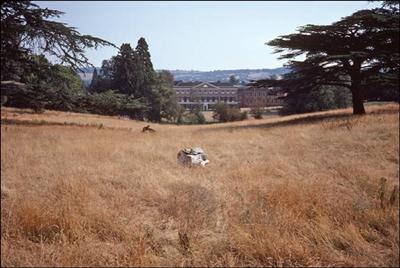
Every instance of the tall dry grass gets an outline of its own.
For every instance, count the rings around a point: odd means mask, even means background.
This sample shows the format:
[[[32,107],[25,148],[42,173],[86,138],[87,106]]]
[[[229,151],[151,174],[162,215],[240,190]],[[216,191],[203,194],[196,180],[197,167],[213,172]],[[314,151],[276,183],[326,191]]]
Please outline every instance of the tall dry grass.
[[[399,207],[398,198],[399,170],[399,106],[393,105],[368,107],[368,116],[354,117],[346,110],[245,122],[200,126],[152,125],[158,132],[144,134],[140,131],[144,123],[108,117],[49,112],[40,115],[30,114],[27,110],[2,109],[1,144],[1,266],[313,266],[399,266]],[[209,155],[211,164],[205,168],[183,168],[176,161],[176,154],[180,148],[200,145]]]

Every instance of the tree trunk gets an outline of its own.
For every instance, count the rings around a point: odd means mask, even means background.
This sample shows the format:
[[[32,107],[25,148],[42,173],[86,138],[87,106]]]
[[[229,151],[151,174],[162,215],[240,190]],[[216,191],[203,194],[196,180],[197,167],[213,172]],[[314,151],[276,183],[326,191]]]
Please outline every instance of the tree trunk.
[[[353,111],[353,114],[356,115],[362,115],[366,113],[364,107],[363,101],[360,97],[359,94],[360,96],[359,92],[356,93],[352,92]]]
[[[353,114],[356,115],[362,115],[366,113],[364,107],[361,89],[360,84],[361,86],[361,81],[360,81],[357,79],[353,79],[351,87],[352,96],[353,110]]]

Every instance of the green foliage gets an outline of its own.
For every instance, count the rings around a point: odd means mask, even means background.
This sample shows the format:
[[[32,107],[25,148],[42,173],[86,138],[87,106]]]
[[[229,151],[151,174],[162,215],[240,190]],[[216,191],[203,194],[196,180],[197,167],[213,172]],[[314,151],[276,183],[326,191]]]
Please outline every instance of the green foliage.
[[[285,76],[283,81],[269,79],[259,82],[258,85],[270,86],[276,85],[286,88],[292,94],[297,95],[314,90],[322,85],[331,85],[349,88],[352,94],[353,114],[365,114],[363,100],[365,96],[365,89],[368,85],[367,82],[371,77],[388,73],[394,73],[398,74],[400,61],[399,52],[399,9],[387,2],[384,7],[371,10],[361,10],[330,25],[307,25],[299,28],[298,33],[278,37],[267,44],[276,47],[275,53],[287,52],[279,58],[290,60],[289,65],[294,72]],[[301,55],[306,56],[304,61],[296,61],[295,58]]]
[[[219,102],[214,105],[214,107],[213,118],[221,122],[227,122],[228,120],[228,109],[229,107],[225,103]]]
[[[323,86],[320,88],[316,88],[310,91],[305,92],[294,95],[294,94],[288,96],[285,100],[283,109],[281,111],[282,114],[291,114],[312,112],[332,109],[345,108],[351,106],[351,95],[350,90],[346,88],[342,88],[331,86]]]
[[[6,96],[2,92],[2,100],[7,97],[7,105],[30,108],[40,111],[46,108],[67,111],[77,111],[111,115],[127,115],[132,118],[145,119],[159,122],[164,117],[170,119],[173,115],[173,107],[177,105],[172,101],[174,97],[172,89],[173,77],[167,72],[163,72],[157,75],[153,68],[147,43],[143,37],[139,39],[137,47],[134,51],[129,44],[122,44],[118,54],[109,60],[103,61],[100,73],[95,70],[88,94],[84,91],[82,83],[74,71],[78,68],[89,64],[84,52],[86,48],[96,48],[103,45],[114,45],[106,41],[89,35],[82,35],[73,28],[62,23],[49,20],[49,18],[58,17],[64,13],[56,10],[43,9],[29,1],[13,2],[7,1],[1,3],[1,79],[13,79],[26,83],[25,87],[16,88]],[[43,55],[47,55],[60,60],[63,65],[51,65]],[[32,55],[34,51],[42,56]]]
[[[248,119],[248,115],[247,111],[244,111],[240,113],[240,120],[244,120]]]
[[[255,119],[261,119],[264,117],[262,116],[264,111],[263,107],[261,103],[257,103],[251,108],[250,113]]]
[[[31,70],[22,75],[22,80],[26,86],[14,87],[6,92],[8,98],[7,105],[15,107],[26,108],[31,108],[38,112],[48,109],[78,112],[87,112],[108,115],[126,115],[132,118],[136,118],[137,114],[141,111],[146,110],[147,107],[139,100],[127,95],[121,94],[111,90],[107,90],[103,92],[89,94],[85,92],[80,78],[71,68],[59,65],[51,65],[44,56],[33,56],[32,61],[33,62]]]
[[[142,102],[142,105],[149,108],[137,114],[137,118],[142,120],[146,119],[150,121],[159,122],[164,118],[168,120],[176,120],[178,116],[178,110],[173,90],[173,76],[167,71],[163,71],[156,73],[153,68],[150,54],[148,50],[148,46],[144,38],[140,38],[134,51],[129,44],[122,44],[120,49],[118,55],[108,60],[103,61],[102,67],[99,74],[95,73],[90,88],[90,92],[104,92],[111,88],[115,89],[119,93],[135,97]]]
[[[145,97],[150,108],[146,115],[150,121],[160,122],[162,118],[166,118],[170,117],[169,112],[176,107],[176,103],[171,99],[176,99],[175,94],[172,88],[173,82],[173,78],[171,74],[167,71],[163,71],[159,73],[154,75],[154,83],[150,89],[150,91],[146,92]]]
[[[153,93],[152,87],[156,82],[156,74],[153,68],[152,62],[151,61],[151,57],[148,48],[148,44],[142,36],[138,41],[135,52],[136,52],[135,57],[135,88],[139,91],[139,95],[144,97],[150,101]]]
[[[115,57],[111,58],[113,59],[107,60],[103,60],[99,75],[96,70],[94,71],[91,83],[88,90],[92,93],[96,92],[99,93],[104,92],[110,89],[111,88],[115,88],[113,83],[114,61]]]
[[[21,80],[27,85],[23,87],[15,87],[8,91],[6,94],[8,98],[7,105],[22,108],[31,108],[37,111],[41,111],[45,108],[58,110],[69,111],[73,110],[76,105],[76,101],[78,96],[85,94],[81,80],[79,77],[71,68],[59,65],[51,65],[44,56],[31,56],[31,63],[30,68],[25,70],[25,72],[21,74]]]
[[[246,119],[247,117],[247,113],[245,112],[241,112],[239,108],[235,108],[231,107],[225,103],[221,102],[218,102],[214,107],[214,109],[213,118],[221,122],[237,121]]]
[[[93,36],[80,34],[75,28],[69,27],[64,23],[48,20],[51,18],[58,18],[64,13],[58,10],[44,9],[29,1],[4,1],[1,4],[1,80],[15,80],[19,81],[22,73],[32,63],[30,55],[34,54],[45,54],[60,60],[62,64],[67,64],[75,69],[89,64],[88,60],[84,53],[86,48],[96,48],[100,46],[114,45],[112,43]]]
[[[80,101],[82,104],[81,109],[84,111],[97,114],[108,115],[125,115],[131,118],[137,118],[138,114],[143,110],[147,108],[138,100],[126,95],[118,93],[112,90],[108,90],[101,93],[97,93],[89,94],[85,96],[81,97]]]
[[[263,110],[261,108],[257,107],[258,108],[252,108],[250,112],[255,119],[262,119],[263,117]]]
[[[85,92],[84,86],[82,81],[78,75],[69,67],[64,66],[60,65],[53,65],[51,67],[54,73],[54,76],[52,77],[53,81],[53,85],[59,89],[65,92],[70,92],[68,93],[78,95],[80,94],[84,94]]]
[[[202,112],[198,111],[199,112],[191,113],[190,113],[186,116],[185,121],[190,124],[205,124],[206,122],[206,120],[204,114]]]
[[[1,95],[7,97],[7,101],[6,105],[19,108],[29,108],[34,110],[34,111],[39,113],[43,111],[45,107],[51,100],[53,96],[53,92],[43,82],[38,84],[30,84],[25,86],[19,87],[15,87],[7,91],[7,95]]]
[[[7,106],[23,108],[30,108],[37,112],[41,112],[45,109],[50,109],[75,112],[85,112],[106,115],[125,115],[136,119],[139,113],[147,108],[143,103],[138,100],[126,95],[117,93],[115,91],[111,90],[99,93],[87,94],[82,94],[70,93],[62,89],[52,88],[48,87],[48,85],[42,82],[38,84],[34,84],[28,83],[26,87],[20,87],[9,90],[8,95]]]
[[[24,108],[31,108],[38,112],[48,109],[68,111],[89,112],[111,115],[122,114],[134,118],[142,112],[147,110],[143,100],[132,97],[132,87],[125,88],[121,85],[131,85],[133,74],[125,70],[133,64],[133,51],[129,51],[129,45],[125,44],[118,55],[110,61],[103,61],[101,77],[96,72],[89,90],[95,94],[87,94],[80,79],[74,70],[89,64],[84,52],[86,48],[94,48],[105,45],[114,45],[109,42],[89,35],[82,35],[73,28],[62,23],[49,20],[49,18],[58,17],[64,13],[56,10],[43,9],[29,1],[13,2],[7,1],[1,3],[1,79],[11,79],[23,82],[25,86],[10,87],[6,92],[2,92],[2,100],[7,98],[7,105]],[[113,82],[120,84],[119,90],[130,95],[123,95],[109,89]],[[63,65],[51,65],[44,55],[59,59]],[[33,51],[41,54],[34,56]],[[114,77],[115,70],[120,72]]]
[[[335,108],[339,109],[344,108],[350,107],[352,104],[352,98],[351,93],[349,89],[344,87],[330,86],[324,86],[325,90],[331,90],[334,96],[334,102]]]
[[[229,78],[229,82],[232,84],[238,84],[239,83],[239,79],[234,75],[231,75]]]
[[[196,112],[197,119],[198,117],[198,123],[200,124],[204,124],[206,123],[206,119],[203,113],[202,112],[198,112],[197,114]]]
[[[366,81],[365,86],[365,98],[370,101],[393,101],[400,102],[400,98],[399,83],[400,76],[398,70],[397,72],[393,71],[394,72],[388,72],[373,76],[369,77]]]
[[[165,118],[167,121],[172,122],[176,122],[181,121],[182,119],[182,115],[184,111],[184,108],[179,105],[174,95],[172,95],[166,100],[165,105],[165,106],[162,112],[162,118]]]
[[[112,69],[113,73],[112,80],[113,78],[112,87],[118,89],[119,92],[125,94],[137,96],[142,96],[138,92],[137,88],[135,86],[135,81],[136,77],[135,68],[135,52],[130,45],[125,43],[121,45],[118,55],[112,59]]]

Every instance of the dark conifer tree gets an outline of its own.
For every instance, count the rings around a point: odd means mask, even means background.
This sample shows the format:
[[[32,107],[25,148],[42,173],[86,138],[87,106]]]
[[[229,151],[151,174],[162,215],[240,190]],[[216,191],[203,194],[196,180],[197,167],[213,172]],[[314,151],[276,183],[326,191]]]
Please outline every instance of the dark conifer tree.
[[[286,79],[274,81],[270,79],[260,81],[256,84],[265,86],[280,85],[290,89],[294,93],[306,90],[313,90],[316,86],[331,85],[349,88],[352,94],[353,114],[365,114],[364,105],[366,82],[374,76],[394,87],[398,87],[399,63],[399,10],[397,5],[388,5],[390,6],[369,10],[361,10],[330,25],[308,25],[301,27],[298,33],[281,36],[267,43],[276,48],[275,53],[288,52],[279,58],[284,59],[290,59],[289,64],[294,73],[286,75]],[[305,61],[295,61],[294,58],[303,54],[307,55]]]
[[[135,54],[133,50],[129,44],[126,43],[122,44],[118,54],[114,59],[113,66],[113,72],[114,70],[113,79],[113,87],[123,94],[132,95],[136,97],[140,95],[137,90],[135,82],[135,78],[136,79],[134,70],[135,68],[135,62],[134,60]]]
[[[114,46],[112,43],[93,36],[80,34],[75,28],[68,26],[64,23],[48,20],[51,18],[57,18],[61,16],[63,12],[40,7],[29,1],[2,1],[1,8],[1,80],[5,80],[10,79],[19,80],[24,69],[34,64],[31,55],[34,54],[46,54],[59,59],[61,64],[66,64],[76,69],[80,67],[84,67],[90,64],[85,54],[85,48],[96,48],[100,46],[110,45]]]
[[[142,36],[138,41],[136,48],[135,55],[135,85],[136,89],[140,92],[140,95],[147,98],[151,96],[151,87],[155,81],[155,71],[154,71],[148,46],[146,41]]]

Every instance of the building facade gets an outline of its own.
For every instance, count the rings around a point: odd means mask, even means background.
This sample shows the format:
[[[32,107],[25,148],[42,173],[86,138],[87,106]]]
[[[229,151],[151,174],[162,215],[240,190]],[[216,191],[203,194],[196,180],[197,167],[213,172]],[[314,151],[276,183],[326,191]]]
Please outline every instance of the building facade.
[[[274,93],[273,88],[258,88],[243,86],[233,85],[229,83],[213,82],[175,82],[174,89],[176,94],[177,102],[186,109],[189,109],[200,106],[201,110],[213,110],[214,105],[219,102],[223,102],[231,106],[240,108],[258,106],[268,107],[269,106],[281,106],[283,102],[282,97],[285,95]]]
[[[212,110],[214,105],[219,102],[224,102],[231,106],[239,107],[238,96],[238,87],[233,86],[226,83],[193,82],[181,83],[177,83],[174,87],[175,92],[178,103],[187,109],[190,109],[195,106],[200,106],[202,110]]]

